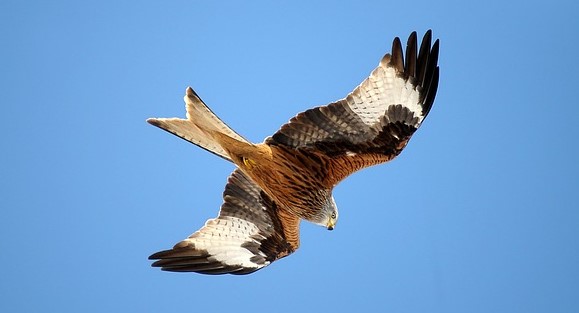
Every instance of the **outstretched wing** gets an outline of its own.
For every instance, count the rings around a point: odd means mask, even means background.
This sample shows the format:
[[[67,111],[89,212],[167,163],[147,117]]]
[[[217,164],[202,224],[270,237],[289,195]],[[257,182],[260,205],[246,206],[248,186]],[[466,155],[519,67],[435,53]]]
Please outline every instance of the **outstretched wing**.
[[[392,54],[386,54],[378,66],[368,78],[343,99],[325,106],[317,107],[298,114],[272,136],[266,139],[266,143],[273,145],[283,145],[298,149],[314,151],[330,158],[328,184],[332,185],[361,168],[391,160],[399,154],[430,111],[438,87],[439,69],[437,64],[439,45],[438,39],[431,47],[431,30],[424,35],[419,51],[417,51],[416,31],[412,33],[408,39],[405,60],[400,41],[398,37],[393,41]]]
[[[240,170],[236,169],[229,178],[223,196],[224,200],[217,218],[208,220],[202,228],[184,240],[178,243],[171,249],[153,254],[148,258],[156,261],[151,265],[167,271],[184,272],[197,272],[205,274],[247,274],[263,268],[278,259],[290,254],[298,248],[299,242],[299,218],[288,215],[278,209],[276,205],[257,185]]]

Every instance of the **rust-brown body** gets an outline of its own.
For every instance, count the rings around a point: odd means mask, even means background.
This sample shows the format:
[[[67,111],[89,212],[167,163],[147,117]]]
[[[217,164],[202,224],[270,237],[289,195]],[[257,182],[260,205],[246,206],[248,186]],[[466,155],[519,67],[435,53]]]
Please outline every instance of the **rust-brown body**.
[[[271,197],[277,205],[279,213],[284,224],[293,223],[299,223],[299,219],[313,220],[319,209],[331,195],[333,187],[340,181],[352,173],[362,168],[388,161],[389,157],[382,154],[347,154],[337,157],[330,157],[322,153],[306,149],[297,149],[280,145],[254,144],[239,141],[221,133],[213,133],[214,137],[218,140],[230,156],[232,161]],[[299,244],[299,235],[297,227],[288,227],[294,225],[284,225],[286,235],[293,247],[297,248]]]
[[[312,220],[320,207],[331,193],[333,186],[327,178],[327,157],[314,153],[308,153],[302,150],[279,146],[273,146],[266,144],[253,144],[239,141],[219,133],[215,133],[214,136],[229,155],[232,161],[258,185],[262,188],[265,193],[276,203],[281,220],[284,224],[284,231],[289,241],[296,250],[299,245],[299,228],[289,224],[299,224],[300,219]]]

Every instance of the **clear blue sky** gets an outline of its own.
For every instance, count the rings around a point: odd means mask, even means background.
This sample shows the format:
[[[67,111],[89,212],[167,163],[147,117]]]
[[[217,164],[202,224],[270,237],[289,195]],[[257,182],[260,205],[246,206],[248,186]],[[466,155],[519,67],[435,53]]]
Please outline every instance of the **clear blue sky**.
[[[579,312],[579,106],[577,91],[579,82],[578,1],[479,1],[469,4],[463,1],[310,1],[306,2],[234,1],[219,5],[204,1],[125,2],[121,1],[5,1],[0,2],[1,151],[0,156],[0,312],[417,312]],[[340,222],[333,232],[302,222],[302,246],[295,254],[251,275],[239,277],[168,273],[149,267],[148,254],[171,247],[217,214],[225,181],[233,167],[225,161],[145,123],[147,117],[184,117],[183,93],[191,85],[218,115],[247,138],[259,142],[298,112],[339,99],[361,82],[390,48],[392,38],[418,30],[420,37],[429,27],[441,41],[439,93],[429,116],[398,160],[354,174],[334,190],[340,211]]]

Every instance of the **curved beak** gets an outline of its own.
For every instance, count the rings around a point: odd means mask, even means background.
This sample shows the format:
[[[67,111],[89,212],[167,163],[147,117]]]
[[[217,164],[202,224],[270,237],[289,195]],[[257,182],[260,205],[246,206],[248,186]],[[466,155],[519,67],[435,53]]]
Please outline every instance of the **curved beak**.
[[[327,229],[329,230],[333,230],[335,225],[335,221],[329,221],[327,225]]]

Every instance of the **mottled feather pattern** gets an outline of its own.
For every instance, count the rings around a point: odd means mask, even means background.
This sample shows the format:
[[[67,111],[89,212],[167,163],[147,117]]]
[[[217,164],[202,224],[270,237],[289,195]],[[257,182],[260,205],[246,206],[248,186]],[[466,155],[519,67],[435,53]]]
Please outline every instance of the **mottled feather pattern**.
[[[419,52],[417,50],[416,33],[412,33],[408,40],[405,59],[398,37],[393,41],[392,54],[385,55],[377,68],[373,70],[369,77],[343,99],[325,106],[310,109],[297,115],[265,141],[271,145],[282,145],[300,149],[320,151],[331,158],[355,158],[351,162],[356,164],[349,173],[364,167],[363,161],[368,160],[367,166],[390,160],[399,154],[430,110],[438,83],[438,40],[431,46],[431,31],[425,34]],[[350,164],[341,160],[340,165]],[[382,153],[383,157],[373,155]],[[367,157],[360,154],[372,155]]]
[[[295,248],[290,245],[283,231],[284,227],[278,216],[277,207],[262,190],[241,171],[236,169],[230,177],[224,192],[224,202],[217,218],[208,220],[202,228],[184,240],[175,245],[172,249],[153,254],[150,259],[158,260],[152,265],[168,271],[193,271],[208,274],[220,274],[224,273],[241,274],[247,274],[267,265],[272,261],[291,253]]]

